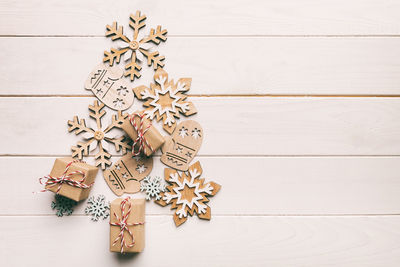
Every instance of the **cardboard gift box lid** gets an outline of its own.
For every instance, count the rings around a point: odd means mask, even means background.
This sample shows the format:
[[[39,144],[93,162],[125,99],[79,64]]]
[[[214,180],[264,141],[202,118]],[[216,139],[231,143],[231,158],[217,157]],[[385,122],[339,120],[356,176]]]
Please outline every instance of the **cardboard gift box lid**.
[[[163,145],[164,141],[165,141],[164,138],[156,128],[152,125],[151,125],[144,135],[148,143],[152,146],[153,150],[153,152],[146,144],[145,147],[146,147],[145,152],[146,156],[150,156],[152,154],[159,148]],[[130,121],[130,116],[128,116],[124,121],[121,127],[129,136],[132,140],[134,140],[138,137],[137,133],[135,129],[132,125]],[[143,124],[143,129],[145,129],[151,124],[150,120],[146,119],[144,119]],[[139,128],[140,122],[140,118],[136,116],[135,119],[136,124]],[[143,111],[139,113],[142,115]]]
[[[145,199],[129,199],[131,206],[131,211],[127,219],[127,223],[145,223]],[[143,251],[145,243],[145,225],[144,224],[140,225],[127,226],[132,232],[135,243],[134,246],[130,248],[125,246],[124,248],[124,252],[139,252]],[[121,231],[121,227],[117,226],[110,225],[110,251],[115,252],[121,252],[121,243],[119,239],[113,247],[114,242],[118,237]],[[121,219],[121,202],[125,199],[121,198],[118,198],[111,202],[110,207],[110,223],[119,223],[114,213],[116,213],[119,219]],[[127,230],[123,233],[126,244],[130,244],[132,242],[132,238],[129,234]],[[129,205],[126,205],[126,213]]]
[[[98,168],[83,162],[74,162],[70,167],[67,173],[68,174],[75,171],[83,171],[86,175],[85,179],[84,184],[88,185],[94,182],[98,171]],[[87,198],[89,194],[91,188],[84,189],[76,187],[66,184],[62,184],[59,193],[61,195],[69,198],[75,201],[79,201]],[[50,176],[55,177],[60,177],[65,171],[67,165],[71,162],[76,160],[70,157],[65,158],[57,158],[50,173]],[[45,188],[53,192],[57,191],[59,185],[47,185]],[[72,180],[81,180],[83,175],[76,174],[71,177]]]

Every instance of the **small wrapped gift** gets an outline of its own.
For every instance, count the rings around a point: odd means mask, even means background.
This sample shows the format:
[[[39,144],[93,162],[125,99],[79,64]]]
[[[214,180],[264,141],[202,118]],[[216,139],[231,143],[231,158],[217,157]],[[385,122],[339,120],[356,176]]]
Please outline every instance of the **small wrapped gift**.
[[[126,199],[118,198],[111,202],[110,207],[110,251],[123,253],[139,252],[143,251],[145,242],[144,234],[145,200],[143,199],[132,199],[128,196]]]
[[[155,152],[159,148],[163,145],[164,141],[164,137],[160,133],[151,123],[149,119],[145,118],[144,111],[140,112],[136,112],[127,117],[121,126],[121,127],[130,137],[134,141],[133,146],[132,152],[135,156],[140,154],[142,152],[147,156],[149,156]]]
[[[51,191],[71,199],[77,202],[87,198],[96,177],[98,170],[98,168],[85,163],[81,161],[75,160],[69,157],[69,158],[56,158],[51,174],[40,179],[40,183],[44,184],[46,188],[42,191]],[[44,183],[43,180],[47,180]]]

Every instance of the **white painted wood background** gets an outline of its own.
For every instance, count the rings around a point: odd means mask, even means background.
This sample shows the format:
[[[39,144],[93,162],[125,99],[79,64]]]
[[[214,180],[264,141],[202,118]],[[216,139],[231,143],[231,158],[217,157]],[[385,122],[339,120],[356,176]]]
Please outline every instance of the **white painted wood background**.
[[[400,266],[400,258],[400,19],[400,1],[394,0],[303,0],[143,1],[124,0],[119,2],[92,0],[84,1],[0,0],[0,175],[0,266],[298,266]],[[40,189],[36,179],[48,173],[56,157],[67,156],[78,137],[67,133],[67,121],[75,115],[87,117],[87,107],[94,99],[83,87],[84,80],[101,59],[103,51],[110,48],[111,42],[104,37],[105,25],[115,21],[127,26],[129,13],[140,10],[148,16],[148,26],[160,24],[169,30],[169,39],[159,50],[166,56],[166,69],[172,77],[193,77],[191,99],[200,111],[195,117],[203,126],[206,136],[198,158],[203,163],[204,177],[222,184],[222,190],[211,199],[212,219],[209,223],[194,217],[177,229],[174,225],[170,210],[151,203],[146,206],[146,247],[143,253],[133,256],[120,256],[108,252],[109,226],[107,222],[92,223],[83,213],[84,204],[79,205],[71,217],[56,218],[50,207],[52,193],[31,194]],[[110,201],[115,197],[105,183],[100,172],[92,194],[104,193]],[[152,72],[144,67],[143,77],[132,86],[150,82]],[[163,167],[157,154],[153,175],[162,175]]]

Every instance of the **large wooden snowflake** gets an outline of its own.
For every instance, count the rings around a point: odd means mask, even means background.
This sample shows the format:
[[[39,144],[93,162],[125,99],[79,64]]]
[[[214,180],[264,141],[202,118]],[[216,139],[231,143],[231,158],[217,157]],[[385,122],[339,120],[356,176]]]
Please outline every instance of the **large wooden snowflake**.
[[[176,226],[179,226],[187,220],[188,214],[192,216],[195,212],[199,218],[210,220],[211,216],[211,208],[206,204],[209,200],[208,197],[213,196],[219,191],[221,187],[219,184],[212,182],[206,183],[200,177],[203,172],[199,161],[190,166],[188,172],[184,172],[180,175],[177,171],[169,168],[165,169],[165,180],[172,185],[167,186],[166,192],[161,192],[161,199],[155,202],[161,205],[165,206],[172,203],[171,209],[176,209],[175,213],[173,217]]]
[[[164,64],[163,61],[166,57],[160,56],[158,51],[151,51],[152,43],[156,45],[167,40],[167,29],[162,30],[159,24],[156,29],[152,28],[147,36],[139,36],[143,32],[139,31],[145,26],[146,15],[141,15],[141,11],[137,11],[135,14],[131,14],[129,25],[133,30],[133,36],[130,40],[123,32],[123,27],[117,25],[117,21],[112,23],[114,24],[106,26],[106,36],[111,38],[114,41],[118,41],[118,48],[111,48],[110,52],[104,50],[104,55],[103,62],[109,62],[111,67],[115,62],[120,63],[121,55],[126,63],[125,67],[126,71],[123,75],[129,76],[131,81],[141,76],[140,72],[141,68],[140,63],[144,61],[144,56],[147,60],[148,67],[152,65],[155,71],[159,67],[163,68]]]
[[[180,78],[176,84],[173,80],[168,80],[168,73],[162,69],[158,69],[154,76],[155,84],[151,83],[149,88],[145,86],[140,86],[133,89],[137,98],[140,100],[148,100],[142,105],[147,107],[145,111],[146,117],[152,120],[156,117],[156,121],[163,120],[163,128],[171,135],[176,126],[176,119],[180,118],[180,113],[186,116],[194,115],[197,111],[192,102],[186,101],[187,96],[185,93],[191,88],[191,78]]]
[[[68,131],[70,132],[74,131],[76,135],[83,133],[84,140],[83,142],[79,141],[76,146],[72,146],[72,156],[82,160],[83,156],[88,156],[90,152],[95,150],[97,146],[99,151],[95,155],[95,165],[98,166],[100,165],[103,170],[112,163],[109,159],[111,158],[111,154],[108,153],[109,149],[109,144],[114,144],[116,152],[121,151],[124,155],[130,148],[129,139],[124,136],[116,137],[112,135],[111,131],[117,128],[120,128],[120,126],[128,115],[129,114],[123,114],[120,110],[117,115],[112,115],[112,122],[107,128],[102,128],[101,119],[106,113],[103,109],[105,105],[102,102],[101,104],[96,100],[93,105],[89,105],[89,115],[96,123],[97,128],[86,126],[86,122],[84,118],[79,120],[78,116],[74,116],[73,120],[68,121],[69,126]]]

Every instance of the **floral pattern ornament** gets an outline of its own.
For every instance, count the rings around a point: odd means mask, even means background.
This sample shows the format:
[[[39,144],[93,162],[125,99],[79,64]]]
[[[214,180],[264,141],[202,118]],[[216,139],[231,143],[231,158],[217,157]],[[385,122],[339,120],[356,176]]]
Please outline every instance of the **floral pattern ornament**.
[[[130,40],[123,32],[123,27],[117,25],[117,21],[112,23],[114,24],[106,26],[106,36],[111,38],[112,41],[117,41],[118,48],[111,48],[110,52],[104,50],[104,55],[103,62],[109,62],[111,67],[115,62],[119,63],[122,56],[125,62],[127,62],[125,66],[126,71],[124,75],[129,77],[132,82],[136,78],[142,77],[140,73],[141,67],[140,65],[146,58],[148,67],[152,65],[154,70],[164,66],[163,60],[166,58],[164,56],[160,56],[158,51],[151,51],[152,43],[157,45],[167,40],[167,29],[162,30],[159,24],[156,29],[152,28],[147,36],[141,36],[141,29],[146,26],[145,22],[146,16],[142,15],[140,11],[136,11],[136,13],[130,15],[130,20],[129,25],[133,30],[133,36]]]
[[[204,179],[200,177],[203,172],[199,161],[189,167],[188,172],[182,172],[182,174],[175,170],[169,168],[165,169],[165,180],[171,185],[167,186],[166,191],[161,193],[161,199],[155,202],[163,206],[171,204],[171,209],[176,209],[175,213],[173,217],[176,226],[179,226],[187,220],[188,214],[192,216],[195,212],[199,218],[210,220],[211,216],[211,209],[207,204],[209,201],[208,197],[213,196],[220,190],[221,186],[214,182],[205,183]]]
[[[133,89],[136,96],[139,100],[147,100],[142,106],[146,107],[145,112],[146,117],[151,120],[155,119],[159,122],[162,118],[164,130],[171,134],[174,130],[176,126],[176,119],[180,119],[180,113],[186,116],[190,116],[198,112],[192,102],[187,101],[187,95],[185,94],[191,87],[191,78],[180,78],[177,83],[168,79],[168,75],[166,71],[162,69],[158,69],[154,76],[155,83],[151,83],[150,87],[140,86]]]
[[[98,151],[95,155],[95,166],[100,166],[103,170],[113,163],[109,160],[112,155],[108,153],[110,149],[108,144],[113,144],[117,152],[122,151],[122,155],[132,148],[131,147],[129,139],[123,135],[119,137],[114,136],[120,131],[115,132],[120,126],[128,115],[118,111],[118,115],[112,115],[112,122],[108,127],[104,128],[102,127],[101,118],[107,113],[103,110],[104,105],[96,100],[93,105],[89,105],[89,116],[96,121],[96,128],[86,126],[86,122],[84,118],[79,120],[78,116],[74,116],[73,120],[68,121],[69,126],[68,131],[70,132],[74,131],[76,135],[83,133],[84,141],[79,141],[76,146],[72,146],[72,157],[76,157],[81,160],[84,156],[88,156],[90,152],[95,150],[98,146]]]

